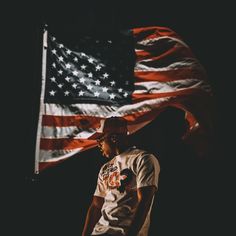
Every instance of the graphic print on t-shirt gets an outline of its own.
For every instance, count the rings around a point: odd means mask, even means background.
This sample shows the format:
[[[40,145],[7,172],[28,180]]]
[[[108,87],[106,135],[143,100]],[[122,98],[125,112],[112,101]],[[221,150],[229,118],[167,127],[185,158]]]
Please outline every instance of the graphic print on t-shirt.
[[[103,182],[104,181],[105,181],[108,188],[109,189],[115,189],[119,190],[120,193],[122,193],[126,190],[127,191],[129,191],[131,187],[130,185],[132,180],[133,172],[129,169],[128,168],[124,169],[120,172],[118,167],[112,163],[108,163],[110,164],[107,164],[102,173]]]
[[[117,189],[122,193],[126,190],[127,191],[129,191],[131,187],[130,185],[132,180],[133,173],[130,169],[126,168],[128,169],[123,169],[120,173],[120,185]]]

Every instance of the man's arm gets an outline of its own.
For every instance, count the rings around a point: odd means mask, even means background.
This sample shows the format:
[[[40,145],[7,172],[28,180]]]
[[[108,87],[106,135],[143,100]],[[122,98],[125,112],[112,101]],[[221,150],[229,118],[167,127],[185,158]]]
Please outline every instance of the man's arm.
[[[82,234],[82,236],[87,236],[91,235],[92,232],[94,227],[100,218],[101,216],[101,209],[103,205],[104,201],[104,198],[96,196],[93,196],[93,199],[91,204],[89,208],[87,213],[85,222]]]
[[[146,218],[151,205],[154,194],[155,194],[156,188],[155,186],[146,186],[148,187],[144,187],[137,189],[138,204],[133,221],[128,231],[127,236],[136,236],[140,230],[145,221]]]

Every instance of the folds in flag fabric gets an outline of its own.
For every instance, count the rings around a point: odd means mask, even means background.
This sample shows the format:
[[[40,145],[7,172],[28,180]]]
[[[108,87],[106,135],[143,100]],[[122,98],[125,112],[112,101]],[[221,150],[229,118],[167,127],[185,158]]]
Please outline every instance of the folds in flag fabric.
[[[128,120],[129,132],[133,133],[140,129],[157,117],[160,112],[168,106],[175,106],[186,111],[186,117],[190,124],[190,131],[197,127],[207,130],[211,124],[209,105],[212,95],[210,87],[206,79],[206,74],[203,68],[190,49],[184,42],[173,30],[163,27],[145,27],[124,31],[108,36],[101,36],[95,35],[82,37],[67,45],[56,36],[45,30],[44,35],[42,71],[42,83],[35,163],[35,174],[49,166],[76,154],[96,146],[96,141],[87,139],[95,132],[102,118],[113,116],[121,116]]]

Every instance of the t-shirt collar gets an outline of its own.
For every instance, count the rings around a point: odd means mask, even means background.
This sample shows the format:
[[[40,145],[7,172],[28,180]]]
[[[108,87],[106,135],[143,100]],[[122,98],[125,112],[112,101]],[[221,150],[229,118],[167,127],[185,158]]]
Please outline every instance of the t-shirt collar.
[[[129,147],[124,151],[118,155],[116,156],[115,157],[116,160],[119,161],[123,158],[121,157],[124,157],[126,154],[127,156],[127,152],[128,154],[131,150],[136,148],[136,146],[133,146]]]

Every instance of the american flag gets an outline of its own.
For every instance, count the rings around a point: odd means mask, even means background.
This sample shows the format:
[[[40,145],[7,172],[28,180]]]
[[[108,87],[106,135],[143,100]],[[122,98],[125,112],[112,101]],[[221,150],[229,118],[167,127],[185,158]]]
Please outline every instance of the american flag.
[[[210,86],[207,81],[204,69],[183,40],[170,28],[153,26],[123,31],[109,37],[101,37],[97,35],[81,37],[74,43],[67,45],[54,35],[44,32],[41,102],[39,117],[37,139],[35,163],[35,174],[49,166],[76,154],[96,146],[96,141],[87,139],[95,132],[102,118],[113,116],[121,116],[128,120],[129,132],[133,133],[140,129],[154,119],[166,106],[176,106],[186,111],[186,116],[190,124],[190,130],[197,126],[208,127],[210,123],[209,104],[212,95]]]

